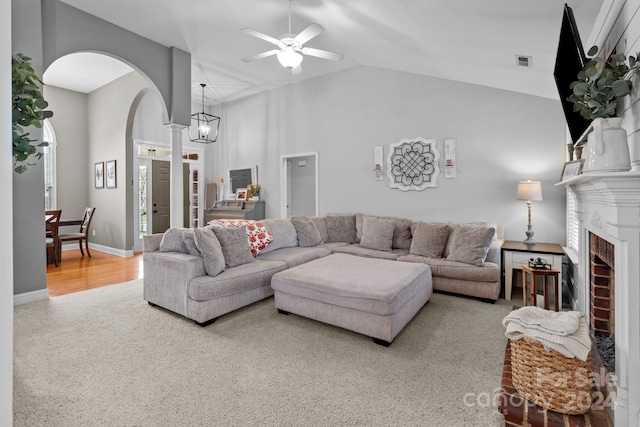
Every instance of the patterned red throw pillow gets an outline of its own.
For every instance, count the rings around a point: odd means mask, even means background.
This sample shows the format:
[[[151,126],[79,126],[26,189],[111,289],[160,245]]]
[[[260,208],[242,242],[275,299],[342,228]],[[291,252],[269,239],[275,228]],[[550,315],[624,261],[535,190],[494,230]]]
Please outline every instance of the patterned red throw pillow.
[[[224,227],[228,228],[245,226],[248,240],[253,256],[257,256],[262,251],[273,241],[273,237],[271,233],[261,222],[253,220],[237,219],[221,219],[217,220],[209,221],[208,225]]]

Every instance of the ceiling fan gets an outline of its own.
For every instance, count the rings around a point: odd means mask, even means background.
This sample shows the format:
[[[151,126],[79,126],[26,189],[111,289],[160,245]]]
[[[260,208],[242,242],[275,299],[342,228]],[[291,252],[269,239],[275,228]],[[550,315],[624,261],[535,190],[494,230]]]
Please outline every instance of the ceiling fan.
[[[242,29],[242,31],[252,36],[259,38],[275,45],[277,48],[244,58],[241,61],[249,62],[275,55],[282,66],[291,70],[293,74],[298,74],[303,71],[301,65],[304,55],[312,56],[333,61],[338,61],[344,58],[342,54],[309,47],[303,47],[305,43],[322,33],[324,29],[320,24],[313,23],[296,35],[291,32],[291,4],[292,0],[289,1],[289,32],[283,35],[278,39],[252,29],[246,28]]]

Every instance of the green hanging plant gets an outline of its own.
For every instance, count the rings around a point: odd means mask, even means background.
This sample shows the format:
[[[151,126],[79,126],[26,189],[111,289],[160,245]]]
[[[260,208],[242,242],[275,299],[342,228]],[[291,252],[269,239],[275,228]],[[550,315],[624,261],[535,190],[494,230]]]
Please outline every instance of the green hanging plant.
[[[574,93],[567,99],[574,104],[573,111],[579,112],[583,118],[590,120],[602,118],[616,117],[616,113],[619,99],[623,98],[631,92],[632,84],[631,78],[639,71],[640,64],[635,56],[629,56],[628,61],[626,55],[620,53],[612,55],[606,59],[594,56],[598,53],[598,46],[593,46],[588,52],[589,59],[577,76],[578,80],[573,82],[570,86]]]
[[[43,155],[37,148],[49,145],[45,142],[34,145],[37,140],[29,138],[29,133],[24,131],[25,127],[34,126],[38,128],[42,128],[42,121],[53,116],[51,111],[45,110],[48,106],[40,90],[41,79],[36,74],[30,63],[31,58],[19,53],[12,56],[12,137],[14,166],[16,173],[22,173],[26,171],[28,166],[32,166],[36,163],[29,163],[29,157],[34,156],[38,161]]]

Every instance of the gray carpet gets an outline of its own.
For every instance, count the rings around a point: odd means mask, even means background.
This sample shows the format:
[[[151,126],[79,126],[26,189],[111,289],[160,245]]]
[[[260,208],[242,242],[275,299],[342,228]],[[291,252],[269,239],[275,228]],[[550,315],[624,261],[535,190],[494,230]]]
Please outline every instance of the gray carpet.
[[[138,280],[15,307],[14,426],[236,426],[275,425],[298,426],[499,426],[504,424],[496,410],[506,340],[501,320],[512,307],[506,303],[493,305],[467,298],[436,294],[397,337],[389,349],[375,344],[368,337],[293,315],[278,315],[272,297],[222,317],[207,329],[161,309],[150,307],[142,298],[142,280]]]

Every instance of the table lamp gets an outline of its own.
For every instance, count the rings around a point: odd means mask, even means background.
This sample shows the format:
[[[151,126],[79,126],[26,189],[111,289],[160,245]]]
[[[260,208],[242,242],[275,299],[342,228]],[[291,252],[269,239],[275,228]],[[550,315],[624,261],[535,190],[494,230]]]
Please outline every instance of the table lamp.
[[[519,181],[517,189],[517,200],[526,200],[528,214],[528,218],[526,235],[527,237],[523,242],[528,245],[533,245],[536,243],[533,237],[534,233],[531,224],[531,211],[532,201],[543,201],[541,183],[540,181],[534,181],[528,180],[526,181]]]

